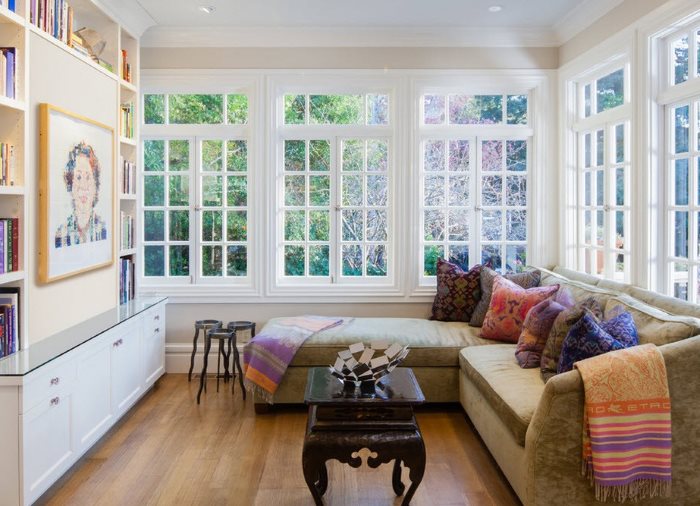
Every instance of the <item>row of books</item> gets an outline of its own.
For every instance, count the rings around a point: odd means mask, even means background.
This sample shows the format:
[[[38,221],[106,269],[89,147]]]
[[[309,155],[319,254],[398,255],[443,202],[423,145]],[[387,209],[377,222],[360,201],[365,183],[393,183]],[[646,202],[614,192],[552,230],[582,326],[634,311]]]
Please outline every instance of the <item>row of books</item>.
[[[45,32],[67,44],[70,44],[70,36],[73,32],[73,10],[65,0],[30,0],[30,22]]]
[[[19,320],[19,288],[15,287],[0,287],[0,358],[16,353],[20,347]]]
[[[15,183],[14,178],[16,169],[16,165],[15,149],[14,145],[7,143],[0,143],[0,186],[11,186]]]
[[[0,95],[14,99],[16,98],[16,48],[6,47],[0,49]]]
[[[120,281],[119,298],[120,304],[123,304],[134,298],[134,289],[135,285],[134,280],[135,276],[134,263],[130,258],[122,258],[120,265]]]
[[[136,164],[131,161],[122,159],[120,180],[121,182],[120,190],[122,194],[136,194]]]
[[[18,218],[2,218],[0,221],[0,274],[19,270],[19,222]]]
[[[122,62],[121,75],[122,79],[130,83],[132,82],[132,78],[131,67],[130,63],[128,63],[128,54],[127,50],[122,49]]]
[[[135,138],[134,123],[134,103],[128,103],[126,104],[121,104],[120,131],[120,136],[131,139]]]
[[[120,250],[126,250],[134,248],[134,217],[122,211],[120,213]]]
[[[16,12],[16,1],[14,0],[0,0],[0,6],[4,7],[13,12]]]

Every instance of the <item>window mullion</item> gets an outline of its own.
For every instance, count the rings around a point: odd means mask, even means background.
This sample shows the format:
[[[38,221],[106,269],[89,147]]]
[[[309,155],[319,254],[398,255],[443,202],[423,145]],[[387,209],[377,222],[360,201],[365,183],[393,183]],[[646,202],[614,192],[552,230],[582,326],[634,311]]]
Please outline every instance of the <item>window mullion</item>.
[[[191,137],[188,139],[192,147],[190,150],[190,168],[189,172],[190,176],[190,226],[194,221],[194,235],[190,235],[190,281],[199,284],[202,280],[201,272],[202,252],[202,222],[203,216],[201,196],[202,176],[200,141],[200,137]]]

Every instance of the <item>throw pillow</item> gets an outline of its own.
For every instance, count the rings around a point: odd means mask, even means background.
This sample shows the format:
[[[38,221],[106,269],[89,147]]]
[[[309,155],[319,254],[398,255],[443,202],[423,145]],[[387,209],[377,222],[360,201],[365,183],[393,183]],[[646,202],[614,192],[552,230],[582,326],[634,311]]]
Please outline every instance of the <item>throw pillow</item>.
[[[566,302],[563,304],[557,301],[561,292],[568,290],[562,286],[554,299],[547,299],[534,306],[527,314],[524,322],[522,331],[519,337],[515,353],[516,358],[521,368],[534,368],[540,366],[541,356],[554,321],[560,312],[573,305]]]
[[[612,318],[605,321],[600,322],[600,327],[627,347],[639,345],[639,339],[637,329],[631,313],[624,311],[622,311]]]
[[[546,381],[557,373],[557,369],[561,353],[563,342],[573,324],[580,320],[584,313],[589,312],[598,319],[602,319],[603,310],[597,300],[592,297],[588,297],[570,308],[559,313],[553,324],[545,345],[542,355],[540,366],[542,378]]]
[[[501,275],[488,267],[482,266],[480,278],[481,297],[475,309],[469,322],[469,326],[482,326],[491,301],[494,280]],[[506,274],[505,278],[511,281],[522,288],[533,288],[539,285],[541,275],[539,270],[533,269],[520,273],[516,273]]]
[[[469,322],[473,312],[480,298],[481,293],[480,286],[480,275],[481,265],[476,265],[466,273],[457,265],[439,258],[437,265],[437,290],[432,309],[431,320]]]
[[[586,313],[570,329],[563,343],[561,354],[557,369],[558,374],[572,370],[574,363],[589,358],[613,351],[637,345],[636,337],[627,342],[622,342],[610,334],[603,326],[607,323],[607,328],[620,330],[623,326],[626,337],[634,337],[629,334],[628,323],[619,321],[615,322],[599,322],[592,314]],[[636,336],[636,328],[633,335]]]
[[[527,314],[531,308],[554,295],[560,289],[558,285],[525,289],[499,275],[493,282],[493,294],[480,334],[482,338],[508,342],[517,343]]]

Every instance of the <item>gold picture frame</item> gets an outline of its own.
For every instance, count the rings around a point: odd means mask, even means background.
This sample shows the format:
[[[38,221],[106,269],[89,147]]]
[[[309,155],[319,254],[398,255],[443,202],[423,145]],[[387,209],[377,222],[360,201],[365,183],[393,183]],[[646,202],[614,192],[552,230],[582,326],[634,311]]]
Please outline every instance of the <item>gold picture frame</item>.
[[[115,180],[115,145],[114,128],[94,120],[59,107],[44,103],[40,105],[39,238],[38,242],[39,258],[38,266],[40,283],[49,283],[114,264],[115,255]]]

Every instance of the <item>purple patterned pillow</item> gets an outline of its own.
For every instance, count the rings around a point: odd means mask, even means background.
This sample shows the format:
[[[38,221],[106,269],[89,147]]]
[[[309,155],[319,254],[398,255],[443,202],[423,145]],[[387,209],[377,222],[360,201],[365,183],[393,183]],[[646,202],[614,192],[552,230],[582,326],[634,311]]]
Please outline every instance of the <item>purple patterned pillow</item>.
[[[440,258],[437,264],[437,290],[432,309],[431,320],[469,322],[475,307],[481,298],[480,281],[480,275],[481,265],[476,265],[466,273],[457,265]]]
[[[515,353],[516,358],[521,368],[534,368],[540,366],[541,356],[554,321],[560,312],[564,310],[565,306],[559,303],[554,299],[546,299],[533,307],[528,313],[525,320],[522,331],[519,337]]]
[[[627,322],[600,322],[589,313],[585,313],[570,329],[563,343],[562,350],[557,368],[557,373],[567,372],[573,369],[573,363],[609,352],[626,348],[637,345],[636,330],[634,328],[634,335],[630,334]],[[617,339],[604,329],[602,323],[608,323],[607,328],[619,331],[621,327],[625,327],[624,333],[625,339],[630,338],[626,343]]]
[[[639,345],[638,333],[631,313],[626,311],[622,311],[612,318],[608,320],[600,322],[600,326],[608,333],[627,347]]]

